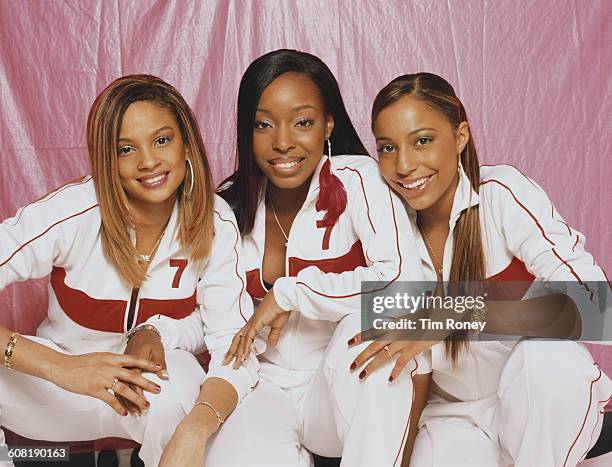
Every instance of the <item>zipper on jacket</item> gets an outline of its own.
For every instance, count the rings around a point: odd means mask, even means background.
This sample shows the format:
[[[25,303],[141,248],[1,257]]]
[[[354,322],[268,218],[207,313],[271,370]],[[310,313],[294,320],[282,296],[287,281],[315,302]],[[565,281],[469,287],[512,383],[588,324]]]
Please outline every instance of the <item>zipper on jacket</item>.
[[[287,337],[291,336],[291,340],[286,341],[287,355],[285,362],[288,368],[292,370],[295,366],[294,361],[294,345],[295,337],[299,331],[300,318],[301,318],[299,310],[296,310],[297,315],[290,329],[286,333]],[[293,227],[304,209],[306,202],[305,202],[300,209],[294,218],[292,225],[287,241],[287,248],[285,254],[285,276],[288,276],[289,272],[289,248],[292,231],[294,231]]]
[[[128,318],[126,329],[127,332],[133,327],[137,301],[140,288],[133,288],[132,291],[129,305]]]

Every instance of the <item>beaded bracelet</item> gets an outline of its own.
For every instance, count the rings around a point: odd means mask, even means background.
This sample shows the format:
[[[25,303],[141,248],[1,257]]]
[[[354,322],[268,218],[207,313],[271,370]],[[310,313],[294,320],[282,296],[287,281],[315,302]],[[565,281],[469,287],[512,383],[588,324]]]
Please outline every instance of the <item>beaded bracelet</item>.
[[[161,334],[159,330],[154,326],[150,324],[142,324],[140,325],[139,325],[134,328],[127,334],[126,341],[127,342],[138,332],[144,330],[149,330],[153,332],[161,339]]]

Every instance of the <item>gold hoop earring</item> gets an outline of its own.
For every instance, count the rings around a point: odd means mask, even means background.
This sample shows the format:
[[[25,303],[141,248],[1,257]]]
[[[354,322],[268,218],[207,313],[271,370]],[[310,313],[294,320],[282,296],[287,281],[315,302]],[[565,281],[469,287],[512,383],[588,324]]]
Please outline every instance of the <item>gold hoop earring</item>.
[[[192,164],[189,158],[187,156],[186,161],[190,170],[190,189],[187,191],[183,190],[184,194],[188,196],[192,193],[194,184],[194,172]]]

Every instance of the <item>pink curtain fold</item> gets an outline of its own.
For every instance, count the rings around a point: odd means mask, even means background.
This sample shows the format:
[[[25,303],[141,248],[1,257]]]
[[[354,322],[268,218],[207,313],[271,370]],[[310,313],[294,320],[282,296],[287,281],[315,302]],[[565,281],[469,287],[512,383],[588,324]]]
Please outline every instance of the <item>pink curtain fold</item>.
[[[465,104],[482,163],[512,163],[545,188],[566,222],[586,235],[588,249],[605,270],[612,267],[612,197],[610,159],[612,152],[612,55],[612,5],[609,1],[561,2],[553,0],[492,1],[366,0],[231,1],[7,0],[0,2],[0,219],[12,216],[17,209],[60,185],[90,170],[85,144],[85,127],[88,110],[96,95],[115,78],[130,73],[154,73],[178,87],[197,114],[217,183],[234,168],[235,134],[235,106],[239,80],[247,65],[261,54],[282,47],[299,49],[319,55],[337,75],[349,112],[368,148],[375,153],[369,118],[372,101],[377,91],[398,74],[429,70],[448,78]],[[0,294],[0,323],[31,333],[46,312],[45,279],[10,286]],[[601,363],[612,369],[612,354],[602,349],[594,351]]]

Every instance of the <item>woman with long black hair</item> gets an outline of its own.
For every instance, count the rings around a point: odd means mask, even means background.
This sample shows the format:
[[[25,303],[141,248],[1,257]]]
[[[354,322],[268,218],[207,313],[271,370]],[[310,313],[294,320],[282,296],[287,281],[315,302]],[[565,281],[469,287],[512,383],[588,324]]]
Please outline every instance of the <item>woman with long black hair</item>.
[[[302,446],[319,455],[342,458],[342,466],[399,465],[408,430],[415,387],[428,371],[428,362],[416,357],[405,363],[411,369],[392,381],[381,377],[360,380],[351,374],[350,363],[360,349],[348,349],[347,341],[360,327],[361,298],[375,290],[362,285],[362,281],[388,281],[422,277],[412,231],[400,202],[381,179],[376,161],[367,154],[346,112],[336,80],[327,66],[316,56],[292,50],[276,50],[253,61],[241,80],[238,102],[238,170],[223,185],[220,193],[234,209],[243,237],[249,294],[258,302],[255,314],[235,337],[228,356],[247,357],[252,339],[266,328],[269,349],[260,357],[262,382],[237,410],[252,422],[259,465],[276,466],[309,465],[309,458]],[[402,264],[413,264],[415,268],[402,268]]]

